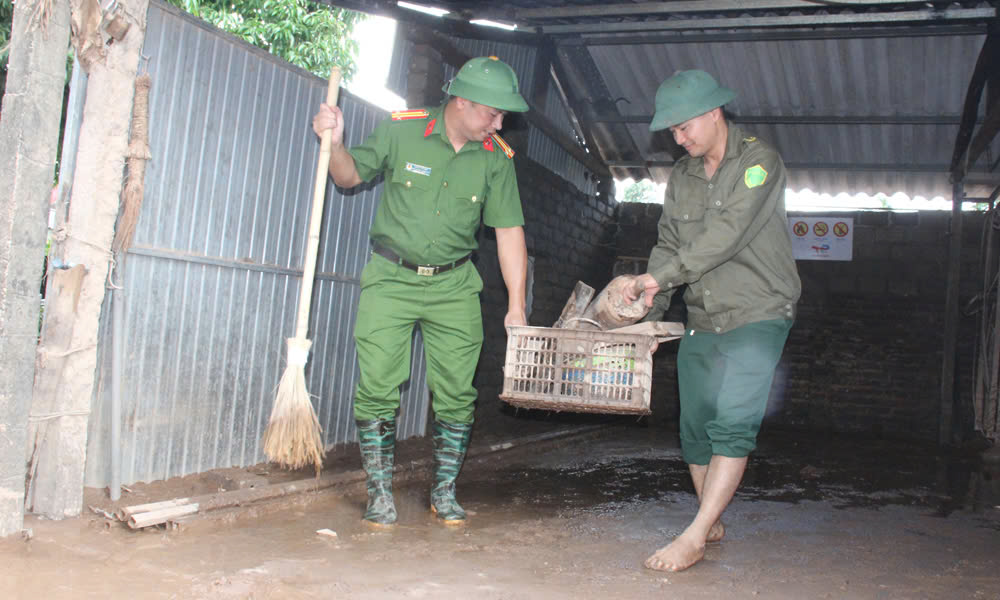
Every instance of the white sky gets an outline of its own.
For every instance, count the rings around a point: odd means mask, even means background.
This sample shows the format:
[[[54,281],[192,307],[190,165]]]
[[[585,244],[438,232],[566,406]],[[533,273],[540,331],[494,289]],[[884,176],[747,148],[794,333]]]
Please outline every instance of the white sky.
[[[851,195],[844,193],[833,195],[816,193],[808,189],[796,191],[786,190],[786,209],[800,211],[840,209],[883,209],[908,210],[951,210],[951,201],[939,196],[931,199],[920,197],[912,198],[901,192],[885,197],[888,206],[883,205],[882,198],[865,194]],[[616,180],[616,199],[620,202],[624,197],[625,189],[634,182],[632,179]],[[654,202],[662,203],[666,184],[654,184]]]
[[[357,71],[351,83],[347,86],[348,90],[381,108],[391,111],[405,109],[405,100],[389,90],[385,87],[390,64],[395,36],[396,21],[388,18],[376,16],[369,16],[354,27],[354,37],[359,45],[357,60]]]

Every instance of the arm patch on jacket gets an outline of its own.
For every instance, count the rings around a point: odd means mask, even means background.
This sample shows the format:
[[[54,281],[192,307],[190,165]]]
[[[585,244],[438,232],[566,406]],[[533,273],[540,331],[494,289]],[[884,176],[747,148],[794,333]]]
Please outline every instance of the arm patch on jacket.
[[[752,189],[753,188],[762,185],[766,180],[767,176],[767,172],[759,163],[747,169],[744,175],[744,181],[747,187]]]

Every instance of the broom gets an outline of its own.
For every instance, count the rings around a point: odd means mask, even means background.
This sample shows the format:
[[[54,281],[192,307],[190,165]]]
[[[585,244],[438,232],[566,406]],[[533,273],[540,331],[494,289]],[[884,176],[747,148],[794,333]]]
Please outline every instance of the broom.
[[[127,179],[122,195],[120,212],[112,247],[115,253],[123,256],[128,250],[133,240],[134,232],[141,209],[144,192],[144,175],[147,162],[151,157],[148,141],[148,118],[149,96],[151,85],[151,76],[147,73],[138,76],[135,83],[133,114],[127,162]]]
[[[287,364],[278,386],[269,424],[263,436],[263,451],[269,459],[291,469],[299,469],[312,461],[318,478],[322,466],[323,446],[320,426],[306,387],[304,369],[312,342],[307,338],[309,317],[321,222],[324,210],[325,191],[331,150],[332,131],[328,129],[322,132],[319,160],[315,179],[313,205],[311,209],[304,268],[299,300],[295,338],[287,338]],[[333,67],[329,78],[326,104],[332,106],[337,104],[341,74],[340,67]]]

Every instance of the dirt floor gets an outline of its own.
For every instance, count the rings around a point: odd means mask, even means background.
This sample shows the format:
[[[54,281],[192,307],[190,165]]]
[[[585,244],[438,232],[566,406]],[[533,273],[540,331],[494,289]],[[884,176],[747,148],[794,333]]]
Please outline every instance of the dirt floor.
[[[1000,599],[1000,467],[966,457],[937,455],[932,449],[903,443],[853,438],[764,433],[736,499],[725,516],[727,538],[709,547],[704,561],[684,573],[659,573],[642,568],[642,560],[684,528],[697,507],[675,434],[655,427],[614,425],[565,428],[567,435],[529,443],[529,437],[502,451],[479,444],[459,479],[459,499],[472,514],[468,525],[454,530],[440,526],[428,513],[426,468],[396,479],[399,525],[391,532],[371,532],[360,521],[364,487],[355,483],[197,515],[179,524],[134,531],[89,509],[84,516],[57,522],[27,517],[30,539],[0,539],[0,598],[302,598],[474,598],[478,599],[729,598]],[[270,484],[295,474],[276,475],[260,467],[131,487],[122,503],[204,493],[206,489]],[[404,443],[403,462],[425,458],[426,440]],[[114,512],[102,491],[87,490],[88,507]],[[341,468],[347,474],[358,465],[345,455]],[[315,533],[326,527],[336,536]]]

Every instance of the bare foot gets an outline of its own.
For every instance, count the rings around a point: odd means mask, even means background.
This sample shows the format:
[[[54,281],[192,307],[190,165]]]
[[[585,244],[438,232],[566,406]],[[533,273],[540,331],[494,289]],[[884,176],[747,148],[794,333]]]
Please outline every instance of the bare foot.
[[[725,527],[720,518],[712,527],[711,527],[707,535],[706,540],[709,543],[720,542],[723,538],[725,534]]]
[[[686,569],[698,562],[704,557],[705,549],[704,544],[699,544],[683,534],[668,545],[657,551],[644,562],[645,566],[650,569],[675,572]]]

